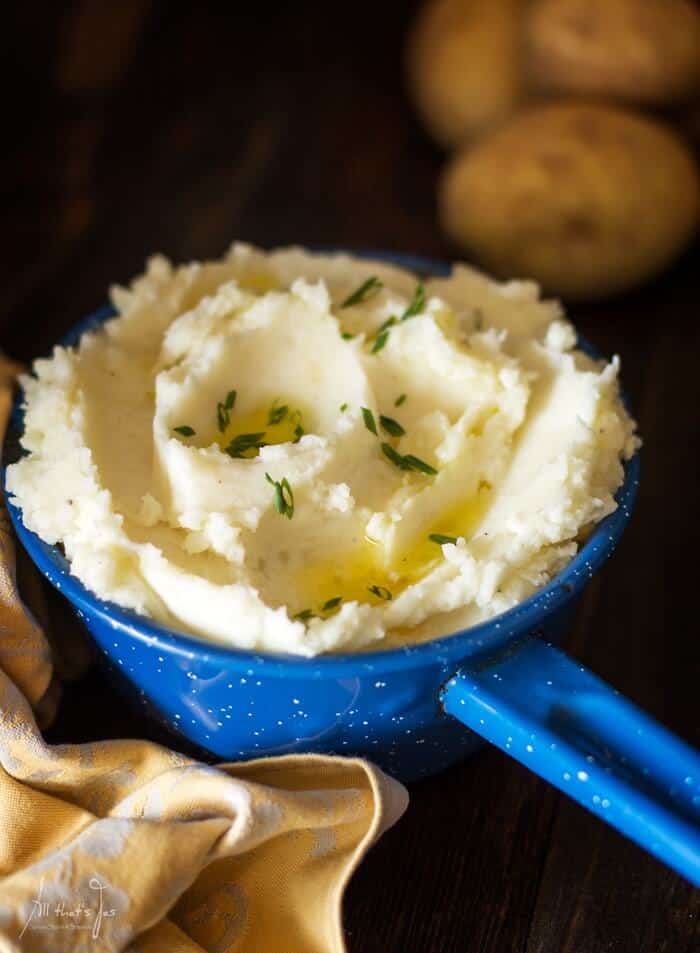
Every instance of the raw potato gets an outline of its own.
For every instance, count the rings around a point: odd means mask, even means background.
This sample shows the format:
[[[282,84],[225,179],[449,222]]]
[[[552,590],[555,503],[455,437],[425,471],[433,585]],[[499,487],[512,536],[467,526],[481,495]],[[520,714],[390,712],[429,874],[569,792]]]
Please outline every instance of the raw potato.
[[[700,86],[700,12],[691,0],[536,0],[527,16],[526,38],[527,62],[533,81],[548,90],[608,97],[641,104],[664,104],[688,98]]]
[[[521,99],[519,51],[520,39],[520,1],[516,0],[430,0],[422,7],[409,39],[407,53],[407,70],[410,92],[427,129],[437,142],[446,147],[461,143],[509,114]]]
[[[440,215],[445,230],[487,268],[500,276],[534,278],[548,291],[572,299],[590,299],[622,291],[658,272],[677,254],[696,229],[700,205],[699,173],[687,148],[662,124],[618,108],[578,103],[543,106],[520,115],[470,149],[460,152],[449,164],[440,183]]]

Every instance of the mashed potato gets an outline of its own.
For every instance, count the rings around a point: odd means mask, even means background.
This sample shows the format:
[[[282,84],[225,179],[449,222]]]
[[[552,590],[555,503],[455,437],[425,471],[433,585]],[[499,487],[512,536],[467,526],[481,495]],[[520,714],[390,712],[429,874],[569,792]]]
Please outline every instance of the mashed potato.
[[[62,542],[74,574],[98,596],[221,644],[305,655],[417,641],[457,630],[508,609],[548,582],[575,554],[581,533],[615,509],[613,495],[623,479],[622,463],[637,447],[634,425],[618,399],[618,360],[599,364],[575,349],[575,334],[556,303],[540,301],[536,287],[522,281],[499,284],[460,264],[449,278],[424,281],[395,267],[341,255],[321,256],[290,248],[268,254],[238,243],[222,261],[173,268],[163,257],[152,258],[144,275],[111,293],[118,315],[97,331],[84,334],[77,349],[57,348],[22,381],[26,396],[25,457],[8,469],[8,485],[28,527],[50,543]]]

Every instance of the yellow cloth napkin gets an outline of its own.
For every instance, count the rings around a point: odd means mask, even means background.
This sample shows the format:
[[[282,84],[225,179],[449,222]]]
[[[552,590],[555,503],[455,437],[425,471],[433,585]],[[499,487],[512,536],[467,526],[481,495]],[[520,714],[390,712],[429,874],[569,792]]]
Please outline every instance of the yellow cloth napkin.
[[[408,800],[404,789],[366,761],[323,756],[294,756],[210,767],[146,741],[132,740],[50,746],[43,741],[35,716],[49,720],[56,698],[49,645],[38,623],[22,602],[16,585],[14,543],[4,507],[0,515],[0,951],[124,951],[177,953],[325,953],[345,950],[340,903],[349,877],[376,838],[402,814]],[[0,364],[0,438],[5,430],[14,367]]]

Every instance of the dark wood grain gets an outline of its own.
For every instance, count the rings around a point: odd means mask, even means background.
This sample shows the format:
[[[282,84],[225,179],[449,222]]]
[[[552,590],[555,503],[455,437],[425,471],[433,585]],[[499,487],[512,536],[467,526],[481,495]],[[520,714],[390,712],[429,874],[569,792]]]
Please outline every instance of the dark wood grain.
[[[110,282],[127,280],[156,249],[180,260],[219,254],[234,237],[271,245],[293,241],[322,246],[382,247],[439,256],[454,254],[435,226],[435,181],[444,157],[423,136],[403,95],[400,44],[413,4],[393,0],[333,8],[319,2],[242,5],[133,0],[112,5],[82,0],[66,4],[11,5],[1,38],[5,128],[11,132],[0,155],[0,194],[4,208],[0,290],[0,330],[3,347],[24,360],[45,349],[70,324],[103,301]],[[682,880],[499,752],[489,750],[436,778],[412,787],[409,813],[374,849],[348,890],[346,919],[352,953],[689,953],[700,948],[700,902]],[[696,247],[666,276],[631,297],[574,312],[585,334],[607,352],[623,354],[624,378],[646,441],[642,488],[637,514],[614,559],[589,590],[571,642],[574,654],[689,741],[699,744],[697,624],[689,613],[697,594],[699,324],[697,314],[699,251]],[[69,688],[50,739],[72,741],[129,734],[177,744],[127,710],[95,669]],[[73,624],[58,598],[47,593],[54,628]]]

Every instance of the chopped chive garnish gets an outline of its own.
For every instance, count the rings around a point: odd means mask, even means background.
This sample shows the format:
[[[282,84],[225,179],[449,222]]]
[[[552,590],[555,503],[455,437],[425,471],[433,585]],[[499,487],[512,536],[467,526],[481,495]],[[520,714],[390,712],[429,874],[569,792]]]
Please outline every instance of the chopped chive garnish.
[[[286,416],[288,412],[288,405],[276,406],[274,403],[268,414],[267,425],[275,425],[280,423]]]
[[[404,460],[404,457],[389,444],[387,443],[382,443],[381,446],[382,453],[388,458],[390,462],[397,466],[400,469],[404,470],[409,469]]]
[[[384,415],[380,415],[379,420],[381,427],[391,435],[395,437],[402,437],[406,432],[400,423],[394,419]]]
[[[173,428],[174,432],[186,437],[190,437],[195,435],[195,430],[191,426],[187,425],[182,425],[177,427]]]
[[[348,406],[348,404],[346,403],[344,403],[340,405],[340,412],[344,412],[347,410]]]
[[[305,432],[301,424],[297,424],[294,429],[294,438],[293,443],[298,443]]]
[[[363,407],[361,409],[365,425],[368,431],[369,431],[377,437],[378,433],[374,416],[372,412],[369,408]]]
[[[416,470],[428,475],[437,475],[438,470],[418,457],[411,454],[408,454],[403,457],[404,463],[409,467],[407,468]]]
[[[387,319],[379,328],[376,334],[370,353],[376,353],[382,350],[386,344],[388,339],[391,327],[400,321],[404,321],[414,316],[422,311],[425,306],[425,290],[423,284],[419,283],[416,288],[413,297],[411,301],[399,319],[393,316]]]
[[[310,619],[314,617],[314,614],[310,608],[308,608],[303,610],[296,614],[293,618],[305,622],[309,621]]]
[[[273,486],[274,490],[273,503],[274,507],[279,514],[291,519],[294,514],[294,498],[292,489],[286,477],[279,481],[273,480],[268,473],[265,473],[266,480]]]
[[[380,333],[390,328],[397,323],[397,319],[394,315],[385,320],[383,323],[377,330],[377,333]]]
[[[227,394],[223,402],[218,402],[217,407],[217,422],[219,431],[223,433],[227,428],[230,422],[230,415],[236,401],[237,394],[237,390],[230,390]]]
[[[371,351],[372,354],[375,354],[382,350],[386,344],[390,333],[388,329],[378,334],[374,341]]]
[[[368,587],[368,591],[377,597],[386,601],[390,601],[393,597],[391,592],[385,587],[377,585],[373,585]]]
[[[457,544],[457,537],[450,536],[437,533],[433,533],[428,536],[430,541],[434,542],[440,545],[451,544]]]
[[[398,407],[402,405],[405,401],[407,398],[407,394],[403,393],[394,401],[394,406]]]
[[[401,321],[404,321],[420,313],[425,308],[425,289],[423,284],[419,282],[414,292],[413,298],[401,316]]]
[[[341,338],[345,340],[349,340],[354,339],[355,335],[349,332],[341,332]]]
[[[364,300],[370,295],[380,290],[383,286],[382,281],[375,276],[372,276],[365,281],[341,303],[341,308],[346,308],[356,305]]]
[[[321,608],[321,611],[325,612],[330,611],[338,606],[342,601],[342,596],[336,596],[326,601]]]
[[[239,458],[243,457],[245,453],[253,449],[259,449],[266,445],[263,439],[265,436],[265,432],[258,432],[256,433],[239,434],[232,439],[225,449],[226,453],[233,458]]]
[[[392,316],[385,321],[378,329],[376,334],[374,340],[370,353],[377,353],[385,346],[389,336],[390,328],[397,323],[396,317]]]
[[[426,462],[412,454],[402,455],[395,450],[389,443],[381,443],[381,450],[388,460],[402,470],[415,470],[423,473],[427,475],[436,475],[438,471]]]

